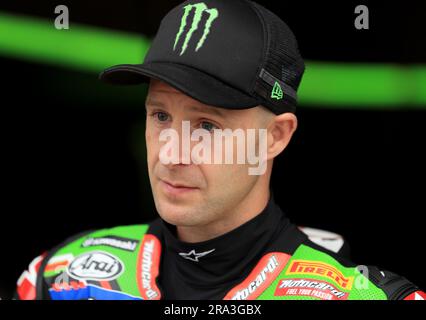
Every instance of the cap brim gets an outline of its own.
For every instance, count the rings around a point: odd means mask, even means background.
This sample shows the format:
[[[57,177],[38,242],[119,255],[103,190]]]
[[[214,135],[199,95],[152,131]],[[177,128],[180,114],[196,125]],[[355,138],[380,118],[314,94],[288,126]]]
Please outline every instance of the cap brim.
[[[157,62],[137,65],[119,65],[110,68],[101,73],[100,79],[108,83],[125,85],[147,83],[152,78],[163,81],[176,89],[197,100],[205,104],[230,109],[246,109],[258,106],[260,102],[254,98],[235,88],[228,85],[213,77],[194,68],[179,64]]]

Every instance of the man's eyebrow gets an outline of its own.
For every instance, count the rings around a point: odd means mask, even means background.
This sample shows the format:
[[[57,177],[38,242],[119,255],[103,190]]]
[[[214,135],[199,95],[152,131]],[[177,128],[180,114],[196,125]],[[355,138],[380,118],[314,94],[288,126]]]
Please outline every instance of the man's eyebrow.
[[[202,113],[213,114],[223,118],[225,118],[225,115],[217,108],[212,107],[206,108],[208,107],[194,106],[195,105],[191,106],[188,108],[192,111],[196,111]]]
[[[188,109],[192,111],[208,114],[212,114],[218,116],[225,119],[225,115],[218,109],[220,108],[209,107],[205,107],[193,105],[189,106],[188,105]],[[153,98],[148,98],[146,101],[146,106],[166,107],[165,106],[165,104],[157,100],[151,99]]]
[[[153,98],[148,98],[146,101],[145,105],[147,106],[148,105],[162,107],[164,107],[164,104],[162,102],[155,100],[151,99]]]

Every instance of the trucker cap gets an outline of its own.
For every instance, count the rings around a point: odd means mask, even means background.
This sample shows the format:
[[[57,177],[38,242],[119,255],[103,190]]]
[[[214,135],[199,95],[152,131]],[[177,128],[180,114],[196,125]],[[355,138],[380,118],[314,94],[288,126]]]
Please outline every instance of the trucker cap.
[[[147,83],[152,78],[163,81],[198,101],[212,106],[231,109],[245,109],[262,105],[276,114],[295,111],[297,103],[297,91],[304,72],[305,66],[298,49],[296,38],[288,26],[275,14],[258,4],[248,0],[206,0],[202,2],[191,0],[185,2],[171,10],[163,19],[158,31],[142,64],[125,64],[111,67],[101,73],[100,78],[107,83],[118,84],[134,84]]]

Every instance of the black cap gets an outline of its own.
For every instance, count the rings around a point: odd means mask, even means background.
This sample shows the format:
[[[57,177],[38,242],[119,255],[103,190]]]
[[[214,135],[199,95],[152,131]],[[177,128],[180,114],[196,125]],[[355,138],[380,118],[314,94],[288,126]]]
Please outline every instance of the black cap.
[[[114,66],[105,70],[99,77],[106,82],[116,84],[136,84],[148,82],[150,78],[161,80],[197,100],[209,105],[231,109],[245,109],[261,105],[266,107],[276,114],[287,112],[295,112],[297,101],[297,92],[305,67],[293,33],[281,19],[270,11],[254,2],[246,0],[204,0],[203,2],[191,0],[183,3],[172,10],[163,18],[161,25],[143,64]]]

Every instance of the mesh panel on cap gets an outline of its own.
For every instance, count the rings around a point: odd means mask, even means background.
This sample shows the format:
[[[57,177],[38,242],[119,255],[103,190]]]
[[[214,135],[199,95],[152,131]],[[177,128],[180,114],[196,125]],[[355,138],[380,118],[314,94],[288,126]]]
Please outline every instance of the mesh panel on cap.
[[[296,39],[289,27],[277,16],[265,8],[250,0],[250,3],[259,16],[263,24],[266,39],[265,48],[265,55],[263,65],[259,70],[259,76],[255,83],[254,92],[264,100],[264,105],[273,111],[274,113],[279,114],[286,112],[294,112],[297,104],[297,91],[303,75],[305,67],[303,60],[299,52]],[[262,70],[280,84],[284,94],[282,99],[279,100],[271,98],[271,94],[273,87],[269,77],[267,82],[260,74],[265,74]]]

